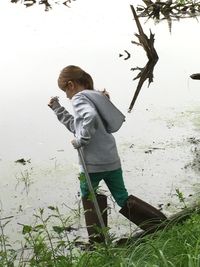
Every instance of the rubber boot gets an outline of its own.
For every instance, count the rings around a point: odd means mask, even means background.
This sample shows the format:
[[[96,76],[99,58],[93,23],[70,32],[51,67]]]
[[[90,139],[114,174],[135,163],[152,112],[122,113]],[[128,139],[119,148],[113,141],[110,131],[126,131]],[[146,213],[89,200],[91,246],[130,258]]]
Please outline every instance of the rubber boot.
[[[121,209],[119,212],[132,222],[134,223],[142,229],[151,233],[162,227],[162,222],[166,221],[167,217],[164,214],[154,207],[140,199],[132,195],[130,195],[126,203]]]
[[[86,224],[89,238],[89,242],[92,243],[96,242],[100,243],[101,242],[105,242],[105,238],[103,234],[101,232],[101,226],[97,215],[95,209],[93,202],[86,197],[83,197],[82,200],[83,206],[85,213],[84,212]],[[96,196],[102,216],[105,226],[106,228],[107,226],[107,197],[104,195],[98,194]]]

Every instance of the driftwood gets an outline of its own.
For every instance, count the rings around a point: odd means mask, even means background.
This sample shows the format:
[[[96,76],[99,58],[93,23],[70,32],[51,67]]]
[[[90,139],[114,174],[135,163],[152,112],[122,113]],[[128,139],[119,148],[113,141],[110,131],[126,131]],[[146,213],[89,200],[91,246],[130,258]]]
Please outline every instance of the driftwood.
[[[132,243],[140,245],[139,244],[144,241],[143,240],[142,238],[146,236],[151,236],[151,238],[156,237],[155,233],[158,231],[169,230],[174,226],[180,224],[180,225],[184,223],[186,220],[190,219],[193,214],[200,214],[200,205],[198,204],[194,204],[187,208],[184,208],[182,211],[178,212],[171,216],[159,226],[156,228],[154,233],[149,232],[140,230],[140,231],[133,232],[132,236],[128,238],[120,238],[116,243],[116,245],[132,244]]]
[[[134,80],[139,79],[139,81],[133,98],[129,107],[129,111],[130,113],[132,109],[138,96],[144,82],[148,79],[148,87],[152,81],[153,83],[153,71],[156,64],[158,60],[158,56],[156,51],[154,47],[154,35],[150,30],[150,38],[147,37],[143,30],[133,5],[130,5],[138,30],[139,34],[135,34],[139,41],[139,43],[133,41],[132,43],[139,45],[141,45],[146,52],[146,53],[148,60],[147,64],[142,68],[136,67],[138,68],[133,68],[130,70],[140,70],[139,74],[134,78]]]
[[[168,221],[166,226],[167,228],[170,224],[174,225],[175,224],[182,223],[186,220],[190,218],[192,215],[196,213],[196,214],[200,214],[200,205],[198,204],[194,204],[189,207],[185,208],[181,211],[175,214],[168,218]]]

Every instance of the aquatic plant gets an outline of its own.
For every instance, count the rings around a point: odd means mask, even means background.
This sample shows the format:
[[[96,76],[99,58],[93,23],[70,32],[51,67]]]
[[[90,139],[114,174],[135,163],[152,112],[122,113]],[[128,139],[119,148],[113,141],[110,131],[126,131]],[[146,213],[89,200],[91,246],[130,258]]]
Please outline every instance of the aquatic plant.
[[[184,204],[184,208],[187,208],[186,201],[185,203],[185,198],[183,192],[182,192],[177,188],[175,189],[176,193],[176,194],[181,204],[182,202]]]
[[[31,178],[32,170],[24,169],[26,170],[21,170],[19,175],[18,173],[16,176],[17,182],[18,180],[16,187],[17,188],[21,182],[24,186],[24,189],[22,190],[25,190],[27,195],[28,195],[30,188],[30,186],[32,183],[33,182]]]

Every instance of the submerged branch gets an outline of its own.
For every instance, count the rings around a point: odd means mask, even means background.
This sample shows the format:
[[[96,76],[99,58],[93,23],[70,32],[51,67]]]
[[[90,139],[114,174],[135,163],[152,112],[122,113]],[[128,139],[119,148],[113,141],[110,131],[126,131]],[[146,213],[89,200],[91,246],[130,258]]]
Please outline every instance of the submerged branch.
[[[171,33],[172,21],[173,20],[178,20],[183,18],[187,18],[196,17],[200,15],[200,1],[196,0],[197,1],[191,1],[187,0],[183,1],[175,1],[171,0],[165,1],[160,1],[155,0],[154,2],[150,0],[143,0],[144,5],[146,6],[139,5],[137,6],[138,16],[141,17],[147,17],[148,19],[152,18],[156,20],[158,22],[163,20],[167,20],[169,25],[169,29]]]
[[[60,2],[56,0],[10,0],[11,3],[17,3],[19,2],[27,7],[30,7],[36,4],[40,5],[44,5],[45,7],[45,11],[50,11],[48,10],[52,9],[52,5],[55,4],[59,4]],[[66,5],[64,6],[70,7],[69,4],[71,4],[72,1],[77,1],[75,0],[68,0],[64,1],[65,0],[61,1],[61,4]]]
[[[152,81],[153,83],[153,74],[154,68],[158,60],[158,56],[156,51],[154,47],[154,35],[150,30],[150,38],[148,38],[146,34],[144,32],[141,25],[135,10],[133,6],[131,4],[131,8],[138,30],[139,34],[135,34],[139,41],[139,44],[142,46],[146,53],[148,60],[147,64],[142,68],[133,68],[130,70],[140,70],[139,74],[133,79],[135,80],[139,78],[139,81],[133,98],[129,107],[129,111],[130,113],[132,109],[138,96],[144,82],[148,79],[148,87]]]

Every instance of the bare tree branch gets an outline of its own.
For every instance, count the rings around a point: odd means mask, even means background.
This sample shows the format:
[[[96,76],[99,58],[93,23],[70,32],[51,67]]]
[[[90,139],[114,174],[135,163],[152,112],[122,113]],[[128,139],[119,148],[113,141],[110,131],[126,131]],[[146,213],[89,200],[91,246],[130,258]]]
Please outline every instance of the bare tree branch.
[[[73,1],[77,1],[75,0],[64,0],[66,1],[62,0],[61,3],[60,0],[10,0],[11,3],[17,3],[19,2],[27,7],[30,7],[37,4],[40,5],[44,5],[45,7],[45,11],[49,11],[52,7],[52,5],[56,4],[60,4],[60,3],[64,5],[68,7],[70,7],[69,3],[70,5],[72,2]]]
[[[139,34],[135,34],[139,41],[139,44],[142,46],[146,53],[148,60],[147,64],[142,68],[133,68],[130,70],[140,70],[140,73],[133,79],[135,80],[139,78],[139,81],[134,95],[130,105],[129,108],[129,112],[131,112],[137,98],[142,87],[144,82],[148,79],[148,87],[152,81],[153,83],[153,71],[156,64],[158,60],[158,56],[156,51],[154,47],[154,33],[153,35],[150,30],[150,37],[149,39],[143,30],[133,5],[130,5],[137,26]]]

